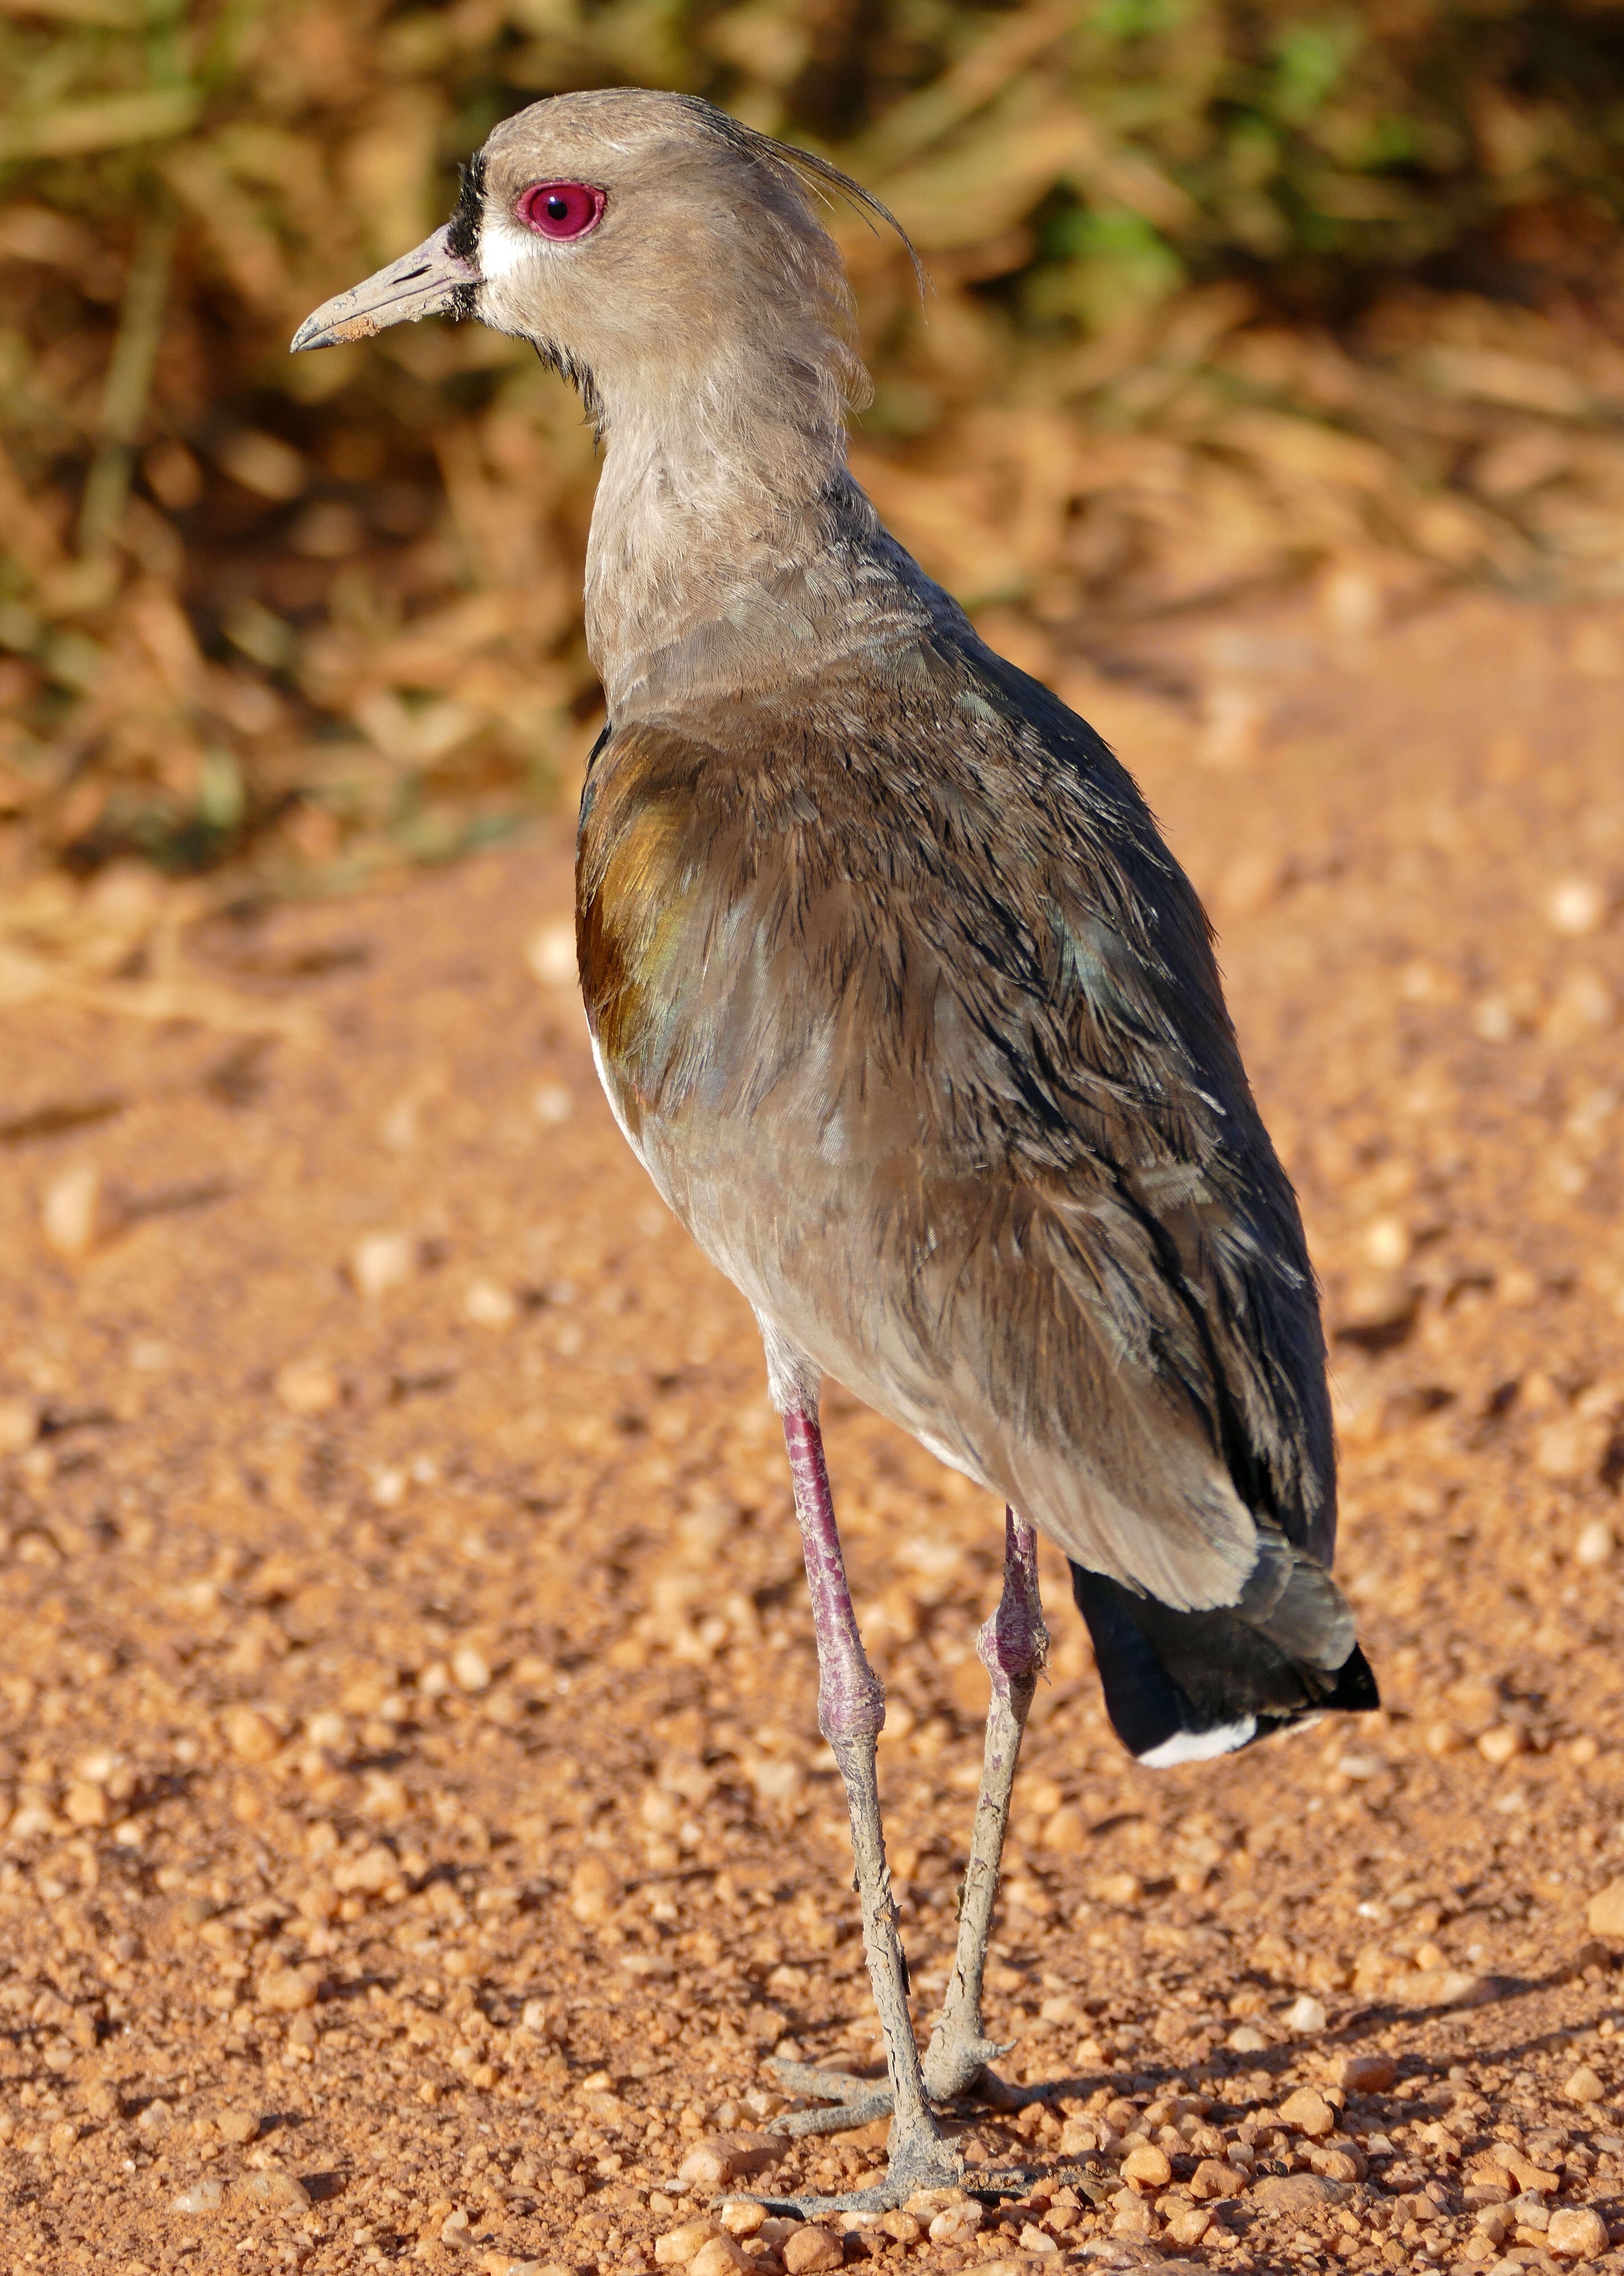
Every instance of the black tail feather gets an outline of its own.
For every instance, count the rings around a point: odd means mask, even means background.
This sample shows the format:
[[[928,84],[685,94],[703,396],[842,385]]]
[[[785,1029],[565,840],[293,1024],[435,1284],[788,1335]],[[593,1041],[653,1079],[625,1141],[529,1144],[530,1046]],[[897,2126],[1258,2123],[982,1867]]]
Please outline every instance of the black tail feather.
[[[1089,1630],[1111,1723],[1124,1744],[1137,1758],[1160,1766],[1234,1750],[1290,1723],[1329,1711],[1365,1711],[1381,1703],[1372,1672],[1357,1644],[1341,1665],[1329,1672],[1292,1654],[1233,1611],[1177,1612],[1073,1563],[1074,1597]]]

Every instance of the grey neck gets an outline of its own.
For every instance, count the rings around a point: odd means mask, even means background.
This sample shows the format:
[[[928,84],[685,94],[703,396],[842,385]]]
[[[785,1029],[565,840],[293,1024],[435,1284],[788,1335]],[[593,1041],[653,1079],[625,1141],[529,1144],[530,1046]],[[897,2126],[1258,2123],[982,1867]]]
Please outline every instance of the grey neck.
[[[828,668],[841,654],[918,634],[931,615],[912,564],[891,543],[845,466],[844,434],[811,431],[778,413],[744,421],[725,398],[697,391],[687,418],[655,421],[605,403],[608,447],[587,550],[586,613],[588,649],[604,686],[611,719],[621,722],[696,702],[773,692]]]

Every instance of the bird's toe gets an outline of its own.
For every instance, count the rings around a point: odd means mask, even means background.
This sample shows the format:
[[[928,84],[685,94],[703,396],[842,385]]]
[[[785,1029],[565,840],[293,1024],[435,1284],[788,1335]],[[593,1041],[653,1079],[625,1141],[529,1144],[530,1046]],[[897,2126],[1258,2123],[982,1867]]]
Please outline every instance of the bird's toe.
[[[892,2113],[894,2100],[889,2087],[866,2091],[861,2097],[840,2100],[823,2107],[785,2113],[773,2121],[770,2131],[793,2138],[828,2134],[859,2127]]]

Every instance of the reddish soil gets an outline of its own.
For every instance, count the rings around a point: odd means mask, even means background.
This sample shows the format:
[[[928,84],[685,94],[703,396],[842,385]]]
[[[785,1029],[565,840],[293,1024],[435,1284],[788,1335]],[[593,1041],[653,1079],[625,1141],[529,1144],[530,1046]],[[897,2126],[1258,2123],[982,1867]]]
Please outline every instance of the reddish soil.
[[[193,929],[157,1022],[140,971],[8,1011],[3,1076],[0,1673],[0,2245],[15,2270],[353,2271],[407,2257],[437,2269],[634,2271],[706,2196],[677,2185],[692,2143],[775,2113],[774,2048],[868,2064],[874,2046],[837,1782],[815,1731],[815,1665],[783,1461],[750,1319],[646,1187],[601,1104],[572,986],[549,979],[571,897],[566,832],[342,904],[234,911]],[[930,2270],[1089,2252],[1105,2265],[1161,2252],[1213,2267],[1555,2265],[1554,2245],[1623,2258],[1624,2058],[1605,1889],[1624,1869],[1624,1549],[1623,1065],[1624,632],[1612,618],[1457,600],[1360,634],[1361,596],[1332,590],[1319,611],[1183,626],[1137,650],[1137,679],[1058,669],[1136,770],[1214,910],[1249,1065],[1303,1197],[1335,1334],[1346,1511],[1340,1565],[1388,1702],[1384,1714],[1172,1774],[1137,1771],[1112,1740],[1058,1558],[1046,1566],[1056,1650],[1028,1737],[993,1972],[992,2019],[1025,2105],[959,2129],[971,2166],[1027,2166],[1024,2202],[953,2242],[854,2231],[841,2249]],[[990,1502],[836,1392],[829,1442],[860,1606],[892,1702],[881,1767],[921,2007],[940,1985],[979,1755],[975,1628],[995,1594],[1000,1530]],[[772,2186],[846,2183],[882,2159],[882,2130],[794,2147]],[[1234,2196],[1205,2197],[1197,2161],[1247,2162]],[[1339,2085],[1356,2053],[1393,2058],[1385,2088]],[[787,2249],[770,2229],[748,2246],[763,2272]],[[1328,2090],[1324,2135],[1296,2087]]]

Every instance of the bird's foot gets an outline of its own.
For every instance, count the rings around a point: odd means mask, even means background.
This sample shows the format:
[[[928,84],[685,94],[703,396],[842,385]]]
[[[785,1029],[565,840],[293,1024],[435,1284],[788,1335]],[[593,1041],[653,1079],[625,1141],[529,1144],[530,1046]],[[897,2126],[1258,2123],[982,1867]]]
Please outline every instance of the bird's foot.
[[[899,2208],[918,2191],[952,2189],[963,2185],[963,2161],[925,2114],[920,2121],[899,2138],[895,2125],[888,2149],[888,2168],[884,2180],[868,2189],[831,2196],[801,2196],[759,2198],[770,2212],[815,2219],[830,2212],[884,2212]],[[841,2115],[841,2124],[860,2122]]]
[[[793,2138],[850,2130],[891,2113],[893,2105],[890,2085],[778,2059],[770,2063],[785,2092],[820,2098],[826,2107],[786,2113],[772,2122],[771,2130]],[[990,2067],[990,2060],[1007,2052],[1009,2048],[985,2040],[954,2047],[940,2060],[934,2044],[925,2064],[925,2083],[932,2102],[941,2105],[972,2100],[1003,2111],[1020,2107],[1031,2098],[999,2077]]]
[[[783,2089],[791,2094],[816,2098],[831,2106],[787,2113],[773,2121],[770,2130],[793,2138],[845,2130],[892,2113],[892,2099],[890,2084],[776,2058],[768,2066],[775,2072]]]
[[[793,2139],[849,2130],[892,2113],[893,2103],[891,2089],[885,2085],[853,2098],[839,2098],[829,2106],[788,2113],[773,2121],[772,2130]]]

